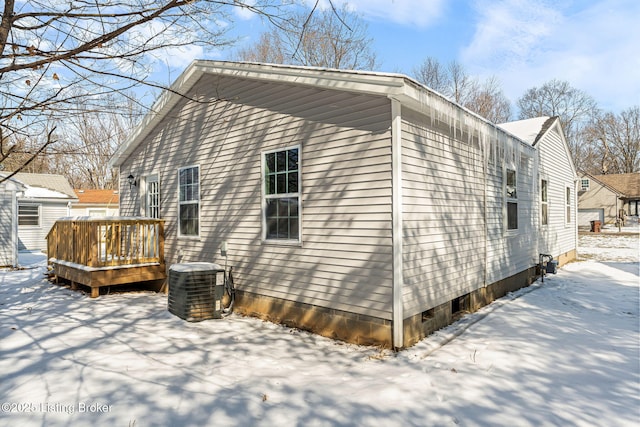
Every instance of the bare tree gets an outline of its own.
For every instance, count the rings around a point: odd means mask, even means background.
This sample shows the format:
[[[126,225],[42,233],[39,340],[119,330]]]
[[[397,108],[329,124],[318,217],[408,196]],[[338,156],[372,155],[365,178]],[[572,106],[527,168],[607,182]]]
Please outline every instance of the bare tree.
[[[591,153],[596,153],[588,165],[588,172],[605,174],[614,173],[631,173],[640,172],[640,106],[634,106],[623,111],[619,114],[609,113],[598,115],[592,123],[586,127],[584,134],[585,142],[591,146]]]
[[[504,94],[496,77],[491,77],[483,82],[469,75],[461,64],[455,60],[443,66],[436,58],[428,57],[421,65],[415,68],[413,72],[414,78],[428,87],[438,92],[459,104],[495,123],[502,123],[511,119],[511,103]]]
[[[104,97],[117,95],[124,96],[132,88],[144,83],[158,89],[164,86],[149,79],[156,57],[166,56],[168,51],[188,46],[221,47],[231,42],[226,33],[234,11],[241,9],[248,10],[264,17],[277,25],[283,22],[283,3],[276,0],[141,0],[134,2],[114,2],[110,0],[78,1],[4,0],[0,30],[0,165],[4,163],[22,147],[29,147],[32,155],[23,162],[33,162],[32,158],[56,142],[53,126],[75,114],[86,110],[105,111]]]
[[[511,109],[511,103],[502,90],[499,82],[496,77],[490,77],[482,83],[476,85],[475,84],[463,105],[467,108],[494,123],[501,123],[508,122],[511,118],[512,114]]]
[[[570,149],[574,163],[578,168],[582,169],[582,160],[586,151],[581,136],[584,128],[598,113],[597,105],[594,99],[586,93],[573,87],[567,82],[554,79],[538,87],[534,87],[526,91],[524,95],[516,101],[520,111],[519,115],[520,119],[524,119],[542,116],[558,116]]]
[[[368,27],[358,15],[344,7],[339,10],[332,9],[304,11],[295,13],[281,26],[261,35],[260,40],[254,45],[239,51],[237,55],[238,60],[247,61],[302,65],[341,69],[361,69],[372,70],[377,68],[375,53],[371,49],[372,40],[368,35]]]
[[[415,79],[430,88],[446,96],[450,96],[451,89],[451,78],[447,67],[442,64],[436,59],[432,57],[427,57],[422,64],[421,64],[413,70],[413,75]]]
[[[66,122],[59,136],[60,141],[56,146],[56,150],[49,150],[46,157],[55,158],[63,157],[66,161],[66,175],[74,188],[99,189],[105,189],[116,188],[117,180],[116,172],[107,167],[108,161],[117,148],[127,137],[130,131],[138,120],[143,114],[143,110],[133,96],[128,104],[116,104],[116,99],[105,99],[105,105],[112,105],[111,112],[98,111],[88,109],[69,118]]]

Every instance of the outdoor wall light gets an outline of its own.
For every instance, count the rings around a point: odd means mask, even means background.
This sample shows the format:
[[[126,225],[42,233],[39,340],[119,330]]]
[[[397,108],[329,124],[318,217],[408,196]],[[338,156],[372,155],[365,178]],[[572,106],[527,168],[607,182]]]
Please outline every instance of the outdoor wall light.
[[[131,174],[127,177],[127,182],[129,183],[130,189],[131,191],[132,186],[136,186],[137,184],[136,178]]]

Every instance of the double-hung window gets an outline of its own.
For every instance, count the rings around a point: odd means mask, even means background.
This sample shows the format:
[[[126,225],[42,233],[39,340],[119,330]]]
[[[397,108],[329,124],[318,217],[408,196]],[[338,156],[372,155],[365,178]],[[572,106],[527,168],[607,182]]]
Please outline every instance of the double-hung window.
[[[199,166],[190,166],[188,167],[180,168],[178,173],[179,183],[179,236],[199,236],[200,196],[200,185]]]
[[[293,147],[284,150],[274,151],[264,153],[263,158],[264,199],[263,204],[264,208],[263,229],[264,240],[300,242],[300,180],[299,147]]]
[[[506,184],[505,188],[507,221],[507,230],[514,230],[518,229],[518,211],[517,188],[517,175],[515,170],[510,169],[506,169]]]
[[[548,181],[543,179],[541,182],[541,225],[548,225]]]

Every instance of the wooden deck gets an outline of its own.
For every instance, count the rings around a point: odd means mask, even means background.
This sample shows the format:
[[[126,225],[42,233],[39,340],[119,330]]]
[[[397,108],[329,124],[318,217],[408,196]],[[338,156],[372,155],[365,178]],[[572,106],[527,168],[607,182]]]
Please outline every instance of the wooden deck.
[[[56,281],[60,278],[71,281],[72,289],[76,289],[78,284],[90,287],[92,299],[98,296],[100,287],[154,281],[164,281],[166,277],[164,254],[164,220],[134,217],[104,217],[100,218],[80,217],[78,218],[66,218],[58,220],[47,235],[48,258],[55,274]]]

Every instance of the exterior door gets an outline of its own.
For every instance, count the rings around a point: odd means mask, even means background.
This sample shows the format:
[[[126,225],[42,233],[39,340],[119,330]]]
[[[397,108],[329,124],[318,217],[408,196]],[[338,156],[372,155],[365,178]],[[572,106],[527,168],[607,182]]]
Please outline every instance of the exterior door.
[[[160,218],[160,189],[159,184],[158,175],[151,175],[146,178],[146,204],[146,209],[145,216],[153,218]]]

